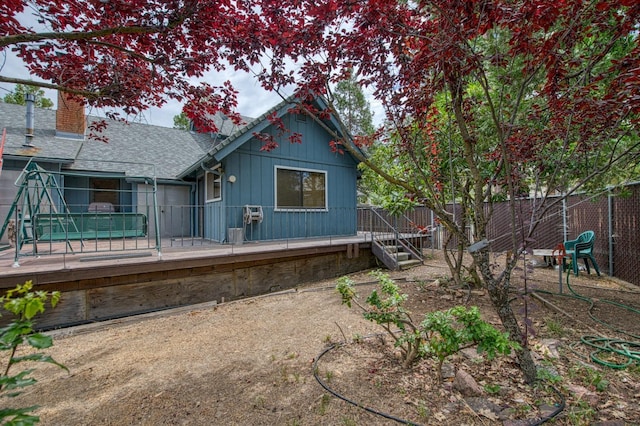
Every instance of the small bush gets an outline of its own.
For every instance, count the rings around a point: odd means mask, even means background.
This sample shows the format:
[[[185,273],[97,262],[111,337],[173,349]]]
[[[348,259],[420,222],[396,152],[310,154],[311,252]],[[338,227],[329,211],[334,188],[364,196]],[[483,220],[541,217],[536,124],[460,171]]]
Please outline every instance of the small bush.
[[[437,311],[426,314],[422,323],[414,323],[410,314],[403,306],[408,296],[400,293],[400,289],[388,275],[379,271],[374,271],[370,274],[378,279],[380,290],[374,289],[363,304],[359,302],[354,283],[349,277],[340,277],[335,287],[342,297],[342,303],[350,307],[354,304],[362,310],[364,318],[379,324],[394,340],[395,346],[401,350],[405,367],[409,366],[417,359],[428,356],[436,358],[438,365],[437,373],[441,382],[440,370],[444,360],[467,346],[476,345],[479,353],[486,353],[490,360],[498,354],[508,354],[519,345],[509,340],[507,333],[503,333],[481,319],[478,307],[467,308],[463,306],[457,306],[445,311]]]
[[[16,355],[17,351],[20,346],[26,345],[38,350],[46,349],[52,346],[53,342],[51,337],[33,331],[34,323],[33,319],[36,315],[45,311],[45,303],[50,302],[51,306],[55,307],[61,297],[59,292],[32,291],[32,281],[27,281],[26,283],[8,291],[0,300],[6,310],[14,315],[13,321],[7,326],[0,328],[0,350],[9,352],[6,364],[0,373],[0,398],[11,398],[21,394],[20,389],[36,384],[36,380],[30,376],[34,369],[25,369],[13,375],[14,365],[25,362],[44,362],[54,364],[66,370],[65,366],[58,363],[49,356],[41,353],[33,353],[21,356]],[[31,425],[39,422],[39,417],[32,414],[39,406],[32,406],[24,408],[0,408],[0,422],[5,425]]]

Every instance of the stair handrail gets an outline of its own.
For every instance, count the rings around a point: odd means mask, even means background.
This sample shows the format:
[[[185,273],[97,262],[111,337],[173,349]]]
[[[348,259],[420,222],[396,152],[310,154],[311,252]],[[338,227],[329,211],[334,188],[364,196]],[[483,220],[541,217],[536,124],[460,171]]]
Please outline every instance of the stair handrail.
[[[369,210],[380,220],[382,225],[385,225],[386,229],[377,233],[379,235],[387,235],[392,234],[394,242],[398,243],[399,242],[416,257],[421,261],[423,261],[424,257],[420,249],[418,248],[410,241],[402,236],[402,234],[398,231],[397,227],[390,223],[373,207],[369,207]],[[371,223],[371,230],[370,228],[372,242],[376,242],[377,240],[375,227]],[[397,252],[396,254],[396,261],[397,259]]]

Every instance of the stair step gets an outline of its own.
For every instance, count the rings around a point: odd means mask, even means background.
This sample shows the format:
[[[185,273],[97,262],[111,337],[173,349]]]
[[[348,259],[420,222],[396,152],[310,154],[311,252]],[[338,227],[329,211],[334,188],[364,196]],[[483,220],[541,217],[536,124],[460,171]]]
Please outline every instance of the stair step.
[[[385,251],[389,253],[394,253],[398,252],[400,248],[398,246],[392,245],[383,245],[382,247],[384,251]]]
[[[398,268],[402,270],[417,266],[422,264],[423,263],[419,260],[415,259],[411,259],[407,260],[398,262]]]
[[[393,253],[393,257],[397,259],[398,262],[406,261],[409,260],[410,256],[409,253],[403,252]]]

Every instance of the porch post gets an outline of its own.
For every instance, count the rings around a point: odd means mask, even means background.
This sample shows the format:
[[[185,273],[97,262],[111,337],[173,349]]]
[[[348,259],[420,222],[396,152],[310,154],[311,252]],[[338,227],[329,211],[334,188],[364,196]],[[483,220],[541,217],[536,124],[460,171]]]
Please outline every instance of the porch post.
[[[158,258],[162,258],[161,245],[160,231],[159,218],[158,206],[157,193],[157,178],[154,172],[153,181],[153,194],[154,214],[154,218],[156,241],[156,247],[158,254]]]
[[[609,272],[609,276],[614,276],[614,238],[613,209],[613,197],[612,188],[608,188],[607,200],[608,208],[607,210],[608,214],[608,250]]]

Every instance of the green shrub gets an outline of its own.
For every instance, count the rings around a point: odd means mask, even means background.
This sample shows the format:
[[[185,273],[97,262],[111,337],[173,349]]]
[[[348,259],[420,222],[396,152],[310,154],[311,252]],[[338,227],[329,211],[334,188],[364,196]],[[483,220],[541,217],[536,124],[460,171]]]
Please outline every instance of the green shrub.
[[[427,313],[421,323],[417,324],[412,320],[410,313],[402,305],[407,299],[407,295],[400,294],[400,289],[388,275],[379,271],[374,271],[370,274],[378,279],[380,290],[374,289],[366,300],[366,305],[359,302],[354,282],[348,277],[339,277],[336,288],[342,297],[342,303],[351,308],[353,303],[362,310],[364,318],[381,325],[394,340],[395,347],[399,348],[403,357],[403,364],[407,367],[420,358],[429,356],[436,359],[438,380],[441,381],[441,366],[445,359],[468,346],[477,345],[478,353],[486,353],[490,360],[499,354],[508,354],[519,345],[509,340],[507,333],[503,333],[481,319],[478,307],[457,306],[447,310]]]
[[[38,350],[46,349],[52,346],[53,342],[51,337],[43,334],[34,332],[34,323],[33,319],[36,315],[45,311],[45,304],[49,301],[52,307],[56,306],[60,298],[60,292],[31,291],[33,286],[31,280],[8,291],[0,300],[6,310],[14,315],[13,321],[7,326],[0,328],[0,350],[9,352],[6,363],[0,372],[0,398],[11,398],[21,394],[20,389],[36,384],[36,380],[29,376],[35,369],[25,369],[13,375],[13,367],[17,364],[25,362],[44,362],[54,364],[66,370],[65,366],[58,363],[49,356],[42,353],[32,353],[21,356],[16,355],[18,349],[21,345],[26,345]],[[32,414],[39,406],[32,406],[24,408],[0,408],[0,421],[5,425],[31,425],[39,422],[39,417]]]

